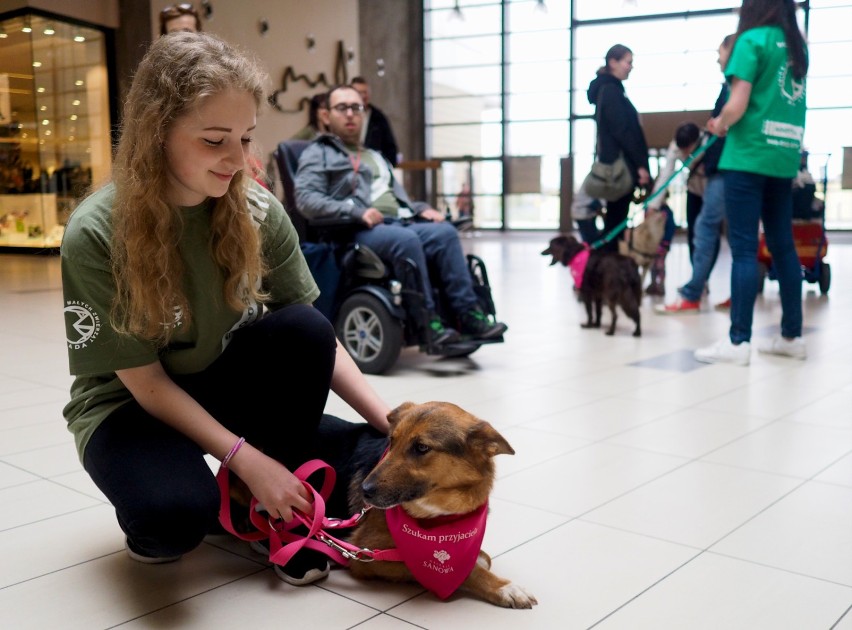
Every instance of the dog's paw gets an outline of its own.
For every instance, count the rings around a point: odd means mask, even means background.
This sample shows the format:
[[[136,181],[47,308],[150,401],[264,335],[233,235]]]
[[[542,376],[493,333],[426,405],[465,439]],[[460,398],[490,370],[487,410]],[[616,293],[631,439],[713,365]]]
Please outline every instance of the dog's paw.
[[[538,603],[536,598],[530,593],[523,588],[511,582],[499,589],[498,594],[500,601],[500,605],[511,608],[520,609],[529,609]]]

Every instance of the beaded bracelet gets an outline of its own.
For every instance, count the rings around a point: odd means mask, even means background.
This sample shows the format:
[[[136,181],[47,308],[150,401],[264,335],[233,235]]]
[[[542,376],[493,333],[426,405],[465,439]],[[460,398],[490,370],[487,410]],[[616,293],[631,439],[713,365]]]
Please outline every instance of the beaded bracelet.
[[[244,437],[240,437],[222,461],[221,464],[222,468],[227,468],[229,463],[232,458],[246,441]]]

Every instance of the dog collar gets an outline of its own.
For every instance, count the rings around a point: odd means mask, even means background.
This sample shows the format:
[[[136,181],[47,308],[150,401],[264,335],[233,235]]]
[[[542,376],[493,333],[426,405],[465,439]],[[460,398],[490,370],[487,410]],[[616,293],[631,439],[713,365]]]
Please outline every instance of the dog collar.
[[[404,563],[419,583],[441,599],[446,599],[459,588],[475,567],[484,536],[488,509],[488,502],[471,513],[426,519],[414,519],[399,506],[386,510],[386,519],[389,530]]]
[[[569,262],[568,266],[576,288],[579,289],[581,288],[585,271],[590,254],[590,249],[587,247],[581,251]]]

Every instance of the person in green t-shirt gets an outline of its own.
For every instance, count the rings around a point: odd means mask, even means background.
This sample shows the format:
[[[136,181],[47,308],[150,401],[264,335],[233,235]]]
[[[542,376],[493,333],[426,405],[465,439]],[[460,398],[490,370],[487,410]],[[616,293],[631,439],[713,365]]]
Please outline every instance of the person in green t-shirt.
[[[294,510],[312,513],[309,491],[289,470],[309,458],[330,387],[376,429],[387,434],[389,408],[374,392],[335,337],[331,324],[311,305],[319,293],[300,251],[297,235],[281,204],[246,173],[258,109],[264,100],[264,74],[246,57],[210,34],[176,33],[155,40],[136,73],[126,101],[111,183],[86,198],[71,216],[61,248],[64,307],[70,370],[75,377],[65,415],[87,472],[115,507],[130,557],[149,564],[174,560],[197,546],[217,522],[220,492],[203,455],[208,452],[243,480],[271,517],[291,521]],[[293,577],[304,583],[328,574],[324,555],[321,563]]]
[[[709,132],[727,138],[718,168],[724,173],[725,202],[732,256],[730,329],[729,337],[695,352],[696,360],[709,363],[723,362],[745,365],[749,363],[754,305],[759,283],[757,256],[759,229],[761,220],[778,278],[782,311],[780,336],[763,340],[758,345],[759,352],[801,359],[806,359],[806,348],[802,339],[801,268],[792,234],[792,180],[797,174],[805,124],[808,57],[805,41],[797,25],[795,0],[744,0],[741,8],[736,43],[724,73],[731,83],[730,98],[718,116],[708,122]]]

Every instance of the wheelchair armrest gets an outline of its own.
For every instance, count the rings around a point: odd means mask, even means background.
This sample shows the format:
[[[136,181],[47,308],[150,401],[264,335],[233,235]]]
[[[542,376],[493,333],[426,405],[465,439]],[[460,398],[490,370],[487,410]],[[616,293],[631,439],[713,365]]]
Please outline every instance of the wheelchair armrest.
[[[319,240],[330,240],[335,241],[350,240],[356,232],[366,228],[366,225],[358,219],[353,217],[329,217],[327,218],[313,218],[306,221],[308,232],[308,240],[312,241]]]

